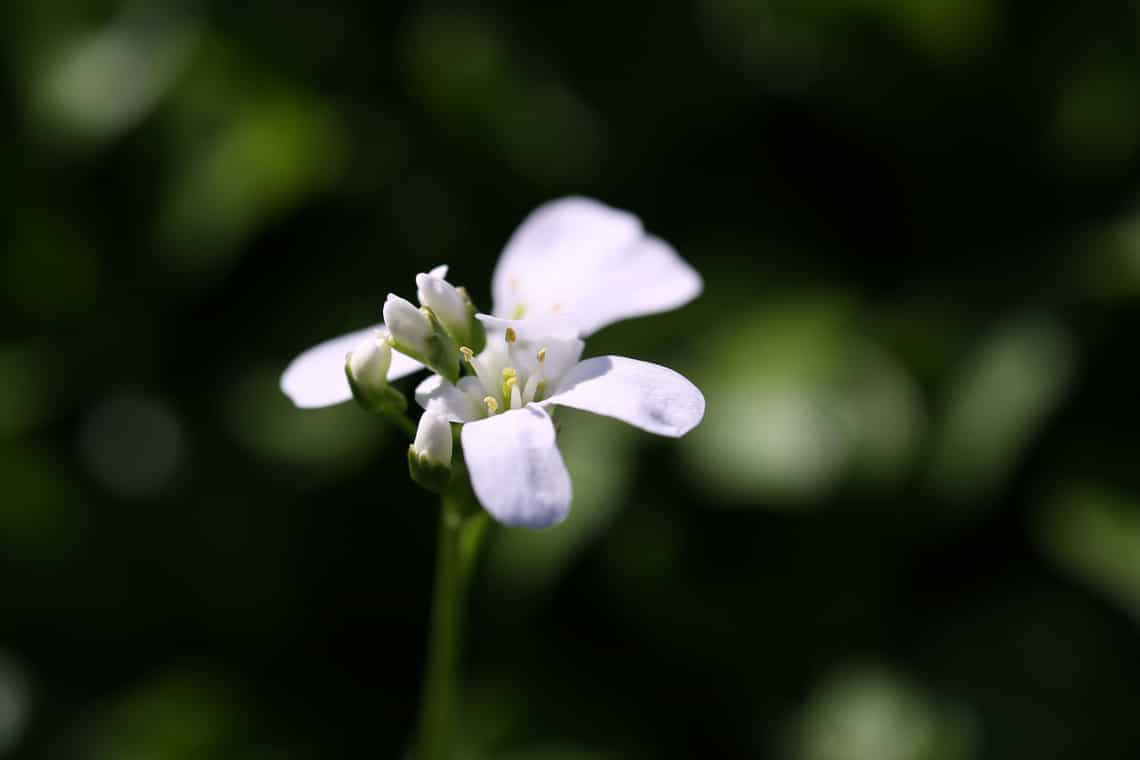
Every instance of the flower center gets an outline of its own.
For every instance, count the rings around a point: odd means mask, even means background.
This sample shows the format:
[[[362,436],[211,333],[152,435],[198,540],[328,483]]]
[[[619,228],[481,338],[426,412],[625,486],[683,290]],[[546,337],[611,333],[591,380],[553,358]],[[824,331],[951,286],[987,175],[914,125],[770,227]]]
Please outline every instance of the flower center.
[[[480,401],[488,416],[523,407],[532,402],[543,400],[557,377],[552,376],[547,360],[548,348],[519,338],[515,330],[509,328],[502,333],[488,334],[486,348],[477,356],[469,347],[461,347],[466,372],[478,379],[477,388],[468,380],[469,392],[478,391],[481,395]]]

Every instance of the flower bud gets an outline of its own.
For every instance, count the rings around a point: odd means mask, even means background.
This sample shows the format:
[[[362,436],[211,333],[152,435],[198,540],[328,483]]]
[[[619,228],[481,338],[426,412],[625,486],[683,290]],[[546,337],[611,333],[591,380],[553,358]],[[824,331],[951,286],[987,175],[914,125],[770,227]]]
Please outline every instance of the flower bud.
[[[397,349],[404,353],[417,358],[424,356],[430,351],[428,343],[434,332],[430,319],[410,302],[394,294],[389,294],[383,308],[384,321]]]
[[[409,446],[408,455],[409,472],[413,480],[429,490],[439,493],[445,489],[450,477],[453,444],[451,426],[444,417],[430,412],[426,412],[421,416],[414,442]]]
[[[406,398],[399,392],[389,386],[387,380],[387,375],[391,362],[391,348],[385,336],[378,332],[375,332],[358,344],[356,348],[346,356],[345,372],[355,400],[368,411],[384,414],[401,413],[406,409]]]
[[[384,387],[387,383],[387,373],[391,363],[391,349],[383,335],[377,332],[361,342],[349,355],[348,359],[350,371],[354,380],[359,386],[368,387]]]
[[[414,442],[412,446],[418,456],[425,459],[450,464],[452,456],[452,431],[449,423],[443,416],[430,412],[425,412],[421,417]]]
[[[456,288],[444,279],[430,274],[421,273],[416,276],[417,295],[421,305],[431,308],[445,328],[450,332],[454,329],[464,331],[467,318],[466,303]]]
[[[428,307],[417,308],[408,301],[390,293],[382,311],[389,332],[393,348],[421,362],[452,383],[459,379],[459,348],[452,337],[445,331],[434,312]]]

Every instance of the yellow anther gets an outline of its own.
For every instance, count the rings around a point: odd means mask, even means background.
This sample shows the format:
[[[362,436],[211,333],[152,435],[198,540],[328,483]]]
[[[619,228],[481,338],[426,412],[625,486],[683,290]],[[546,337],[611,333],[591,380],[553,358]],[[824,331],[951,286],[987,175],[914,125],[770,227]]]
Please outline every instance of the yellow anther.
[[[544,362],[547,354],[547,348],[543,347],[538,351],[537,356],[537,361],[541,363]]]
[[[507,367],[502,370],[502,377],[505,381],[509,378],[515,377],[517,375],[517,371],[512,367]]]
[[[514,343],[517,339],[517,335],[516,331],[512,328],[508,327],[505,332],[505,338],[508,343]]]
[[[498,409],[499,405],[498,401],[494,398],[490,396],[485,396],[483,402],[489,413],[494,414]]]
[[[504,388],[507,393],[513,388],[517,385],[518,380],[517,376],[512,375],[508,377],[504,380]]]
[[[458,348],[464,358],[468,363],[472,362],[474,355],[474,351],[470,348],[466,346],[462,346]]]
[[[526,305],[519,303],[515,308],[511,317],[516,320],[524,318],[527,310]]]

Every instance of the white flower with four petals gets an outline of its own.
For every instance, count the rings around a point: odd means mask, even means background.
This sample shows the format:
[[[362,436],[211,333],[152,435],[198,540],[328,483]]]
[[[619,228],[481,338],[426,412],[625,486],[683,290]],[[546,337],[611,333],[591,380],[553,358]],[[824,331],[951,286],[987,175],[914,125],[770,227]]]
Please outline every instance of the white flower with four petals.
[[[437,374],[425,379],[415,390],[416,401],[428,412],[462,425],[461,442],[474,493],[490,514],[503,524],[539,528],[556,524],[567,515],[571,498],[571,482],[556,444],[556,430],[550,414],[557,407],[570,407],[615,418],[658,435],[681,437],[701,420],[706,405],[702,393],[680,374],[658,365],[616,355],[581,359],[584,337],[622,319],[670,310],[693,300],[702,290],[701,278],[667,243],[646,233],[637,217],[585,198],[565,198],[538,207],[515,232],[502,253],[492,278],[493,315],[478,315],[486,331],[486,346],[478,355],[461,346],[468,373],[453,383]],[[351,333],[321,344],[295,358],[281,378],[281,389],[302,409],[349,401],[353,396],[344,373],[345,359],[359,344],[372,345],[381,327]],[[431,307],[453,338],[462,328],[464,298],[446,280],[446,266],[416,277],[420,302]],[[386,378],[392,381],[421,369],[423,365],[394,350]]]

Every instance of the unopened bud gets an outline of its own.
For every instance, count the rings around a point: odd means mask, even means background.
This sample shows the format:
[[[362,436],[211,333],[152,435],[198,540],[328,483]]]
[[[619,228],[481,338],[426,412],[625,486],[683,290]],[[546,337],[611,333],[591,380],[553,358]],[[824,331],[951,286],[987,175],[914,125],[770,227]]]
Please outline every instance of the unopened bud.
[[[422,273],[416,276],[417,295],[421,304],[432,311],[443,328],[457,344],[469,346],[477,353],[481,351],[485,345],[485,329],[476,317],[476,310],[465,290],[455,287],[440,274],[440,267],[430,273]]]
[[[387,375],[391,362],[391,348],[386,337],[376,331],[359,343],[355,349],[346,356],[345,372],[354,397],[361,406],[370,411],[383,414],[402,413],[406,408],[406,399],[403,394],[390,387],[387,381]]]
[[[349,357],[349,368],[355,381],[358,385],[370,387],[380,387],[387,384],[387,375],[391,362],[391,349],[382,333],[375,332],[354,348]]]
[[[383,308],[384,322],[398,350],[413,356],[426,354],[429,350],[428,342],[433,333],[433,327],[429,318],[409,301],[393,294],[389,294]]]
[[[446,488],[451,472],[451,463],[453,444],[450,424],[444,417],[430,412],[426,412],[421,416],[414,442],[409,446],[408,453],[409,472],[413,480],[429,490],[439,493]]]
[[[393,348],[421,362],[451,382],[457,382],[459,375],[459,352],[454,340],[443,328],[434,312],[429,307],[417,308],[408,301],[390,293],[383,309],[385,323],[389,332]]]

